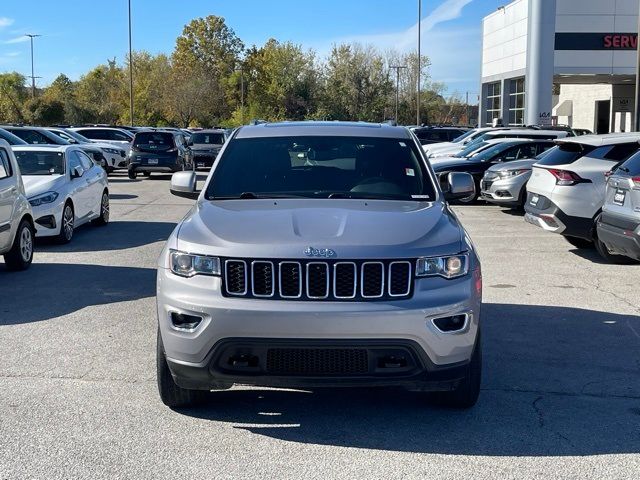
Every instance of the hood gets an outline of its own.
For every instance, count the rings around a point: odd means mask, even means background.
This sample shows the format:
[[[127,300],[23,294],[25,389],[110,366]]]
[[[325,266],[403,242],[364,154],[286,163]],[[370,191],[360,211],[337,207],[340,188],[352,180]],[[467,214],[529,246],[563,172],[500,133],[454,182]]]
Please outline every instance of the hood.
[[[26,195],[29,198],[50,191],[57,191],[65,181],[65,175],[22,175],[22,178],[25,189]]]
[[[120,150],[125,151],[123,150],[125,149],[118,145],[114,144],[99,142],[93,142],[89,144],[81,144],[80,146],[88,145],[97,147],[101,149],[105,149],[106,148]]]
[[[337,259],[411,258],[426,255],[446,255],[460,252],[463,233],[455,218],[441,202],[416,202],[373,200],[310,199],[259,200],[198,201],[190,213],[179,227],[177,245],[180,250],[225,257],[260,258],[304,258],[303,252],[307,247],[334,249]]]
[[[457,145],[459,145],[452,142],[441,142],[437,143],[425,145],[424,144],[423,148],[425,152],[430,153],[437,152]]]
[[[465,148],[458,145],[453,145],[448,147],[440,149],[436,151],[431,151],[427,154],[429,155],[435,155],[450,156],[462,151]]]
[[[434,171],[438,172],[445,171],[450,168],[455,167],[463,166],[476,165],[479,163],[470,158],[448,157],[444,157],[439,159],[430,159],[430,162]]]
[[[530,168],[538,161],[535,159],[522,159],[524,160],[519,160],[503,163],[499,163],[492,166],[487,171],[498,171],[513,170],[523,168]]]

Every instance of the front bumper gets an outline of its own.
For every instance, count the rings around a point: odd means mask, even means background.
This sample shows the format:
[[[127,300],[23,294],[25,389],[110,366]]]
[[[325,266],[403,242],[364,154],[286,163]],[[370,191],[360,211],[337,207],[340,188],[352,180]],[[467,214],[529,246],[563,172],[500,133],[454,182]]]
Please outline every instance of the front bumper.
[[[34,223],[36,230],[36,237],[49,237],[59,235],[62,218],[62,212],[64,203],[59,201],[59,197],[57,201],[50,204],[46,204],[38,206],[32,208]]]
[[[624,255],[640,261],[640,223],[630,221],[608,213],[603,213],[597,224],[597,232],[599,240],[603,242],[612,253]]]
[[[568,215],[550,200],[547,197],[529,192],[525,204],[525,221],[551,232],[573,237],[582,238],[588,240],[592,240],[594,231],[594,220],[590,218],[571,216]],[[538,198],[537,202],[532,201],[536,195]]]
[[[168,363],[177,383],[187,388],[209,389],[221,384],[237,383],[271,386],[399,385],[414,389],[446,390],[463,375],[474,348],[479,326],[481,298],[472,272],[462,279],[425,278],[416,280],[413,298],[386,302],[340,302],[265,300],[222,297],[220,278],[196,276],[189,279],[176,276],[164,268],[159,268],[157,303],[159,325]],[[351,374],[281,374],[266,367],[270,350],[293,349],[303,356],[311,350],[366,350],[370,368]],[[463,329],[445,334],[435,326],[432,319],[465,313],[469,317]],[[177,330],[170,319],[172,312],[202,317],[200,325],[192,331]],[[404,357],[407,364],[380,369],[376,367],[383,357]],[[257,358],[236,368],[232,365],[239,354]]]
[[[481,198],[491,203],[506,206],[520,206],[523,202],[523,193],[527,180],[526,176],[523,175],[505,179],[498,178],[493,180],[482,179],[481,184]]]

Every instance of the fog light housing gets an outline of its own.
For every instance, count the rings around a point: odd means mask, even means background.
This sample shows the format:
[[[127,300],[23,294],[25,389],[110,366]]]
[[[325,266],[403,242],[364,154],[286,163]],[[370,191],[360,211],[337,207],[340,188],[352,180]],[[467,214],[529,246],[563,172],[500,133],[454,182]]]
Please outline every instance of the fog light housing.
[[[469,314],[460,314],[451,316],[437,318],[432,320],[437,329],[445,333],[458,332],[466,329],[468,324]]]
[[[202,321],[202,317],[181,313],[175,312],[171,312],[170,316],[171,318],[172,325],[176,330],[193,331]]]

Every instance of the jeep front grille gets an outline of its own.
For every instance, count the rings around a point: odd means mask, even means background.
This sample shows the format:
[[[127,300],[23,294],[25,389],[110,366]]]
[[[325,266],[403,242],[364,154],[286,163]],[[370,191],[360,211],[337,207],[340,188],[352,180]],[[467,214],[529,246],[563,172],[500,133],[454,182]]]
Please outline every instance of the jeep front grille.
[[[413,261],[405,260],[366,261],[270,260],[246,259],[223,259],[223,295],[236,297],[296,300],[360,301],[367,300],[390,300],[410,297],[413,289]]]

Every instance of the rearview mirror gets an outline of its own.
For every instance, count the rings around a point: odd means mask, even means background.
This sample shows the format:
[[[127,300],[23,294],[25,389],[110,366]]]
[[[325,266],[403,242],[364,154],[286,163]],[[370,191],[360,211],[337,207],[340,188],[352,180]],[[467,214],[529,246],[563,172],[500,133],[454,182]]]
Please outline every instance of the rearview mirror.
[[[196,190],[197,176],[196,172],[190,171],[180,171],[182,172],[177,172],[172,175],[170,187],[170,192],[174,195],[185,198],[194,199],[198,199],[200,192]]]
[[[467,173],[457,172],[450,172],[447,177],[448,191],[444,192],[445,199],[448,200],[464,199],[475,195],[476,191],[475,181],[471,175]]]

